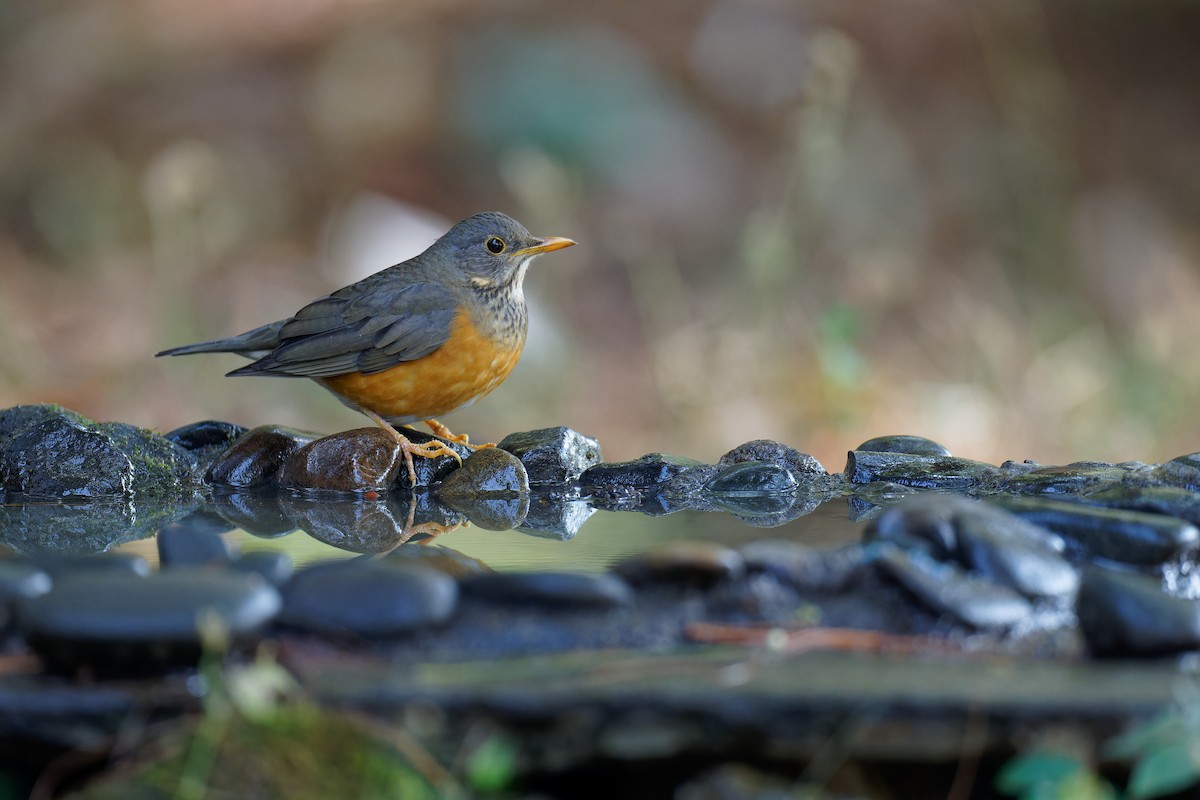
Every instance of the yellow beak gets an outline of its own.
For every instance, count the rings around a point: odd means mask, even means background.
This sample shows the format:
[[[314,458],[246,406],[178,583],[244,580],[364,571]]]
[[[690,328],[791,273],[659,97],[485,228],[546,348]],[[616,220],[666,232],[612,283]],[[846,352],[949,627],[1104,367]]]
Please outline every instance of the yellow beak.
[[[525,258],[566,248],[574,245],[577,243],[571,239],[560,237],[552,236],[541,239],[538,244],[519,250],[512,254],[514,258]]]

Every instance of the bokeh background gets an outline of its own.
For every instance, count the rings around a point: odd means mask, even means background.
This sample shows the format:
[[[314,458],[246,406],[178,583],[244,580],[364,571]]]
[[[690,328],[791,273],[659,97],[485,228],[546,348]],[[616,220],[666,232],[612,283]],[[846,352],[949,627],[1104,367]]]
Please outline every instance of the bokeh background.
[[[875,434],[921,433],[979,460],[1161,460],[1200,449],[1200,46],[1200,4],[1076,0],[751,2],[736,0],[592,3],[342,0],[10,1],[0,5],[0,405],[55,401],[87,414],[166,430],[205,417],[334,431],[362,421],[308,381],[221,378],[237,358],[153,359],[157,349],[234,333],[290,314],[306,301],[416,253],[455,220],[484,209],[508,211],[537,233],[572,236],[582,246],[541,260],[530,273],[531,339],[515,375],[486,401],[445,421],[483,441],[511,431],[564,423],[600,438],[610,460],[659,449],[709,460],[746,438],[777,437],[840,469],[846,449]]]

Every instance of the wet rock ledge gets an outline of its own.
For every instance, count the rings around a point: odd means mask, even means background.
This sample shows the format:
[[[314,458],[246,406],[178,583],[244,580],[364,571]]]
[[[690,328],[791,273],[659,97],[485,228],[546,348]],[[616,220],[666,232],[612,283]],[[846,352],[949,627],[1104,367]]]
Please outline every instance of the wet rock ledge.
[[[192,708],[195,697],[170,677],[193,670],[204,652],[222,651],[237,662],[265,640],[294,673],[329,701],[388,714],[435,696],[448,708],[484,707],[492,717],[528,721],[532,704],[488,696],[491,674],[455,693],[436,680],[424,686],[415,667],[582,653],[602,664],[606,652],[700,655],[704,644],[743,645],[787,655],[820,649],[995,655],[1103,663],[1110,657],[1151,659],[1199,650],[1200,453],[1160,464],[1083,462],[1062,466],[1009,462],[997,466],[957,457],[935,442],[913,436],[875,437],[849,452],[844,471],[830,474],[813,458],[777,441],[748,441],[711,464],[657,452],[622,463],[604,463],[596,440],[564,427],[524,432],[477,451],[449,443],[462,458],[418,459],[418,487],[409,487],[394,442],[372,427],[321,437],[280,427],[244,428],[213,420],[160,434],[117,423],[96,423],[57,406],[23,406],[0,413],[0,601],[2,654],[33,659],[31,668],[0,675],[0,741],[70,751],[114,730],[114,721],[134,707]],[[825,551],[777,534],[733,548],[697,540],[679,541],[617,561],[603,572],[493,572],[488,566],[439,544],[400,547],[419,529],[451,528],[459,520],[567,540],[595,508],[656,515],[687,509],[725,513],[761,529],[779,526],[835,499],[860,526],[858,541]],[[795,719],[807,719],[803,688],[784,672],[772,672],[793,702],[754,716],[710,684],[694,695],[671,694],[677,711],[749,737],[823,741],[821,731],[795,729]],[[220,534],[236,526],[265,537],[298,529],[363,557],[294,569],[286,554],[235,552]],[[130,530],[157,535],[159,571],[137,556],[102,552]],[[627,708],[606,693],[597,727],[613,712],[645,713],[635,690]],[[326,666],[332,657],[358,680],[330,682]],[[135,694],[106,680],[151,677]],[[381,662],[393,676],[402,664],[403,686],[377,673]],[[67,707],[70,724],[40,723]],[[99,689],[69,680],[73,675],[100,679]],[[574,740],[604,742],[600,728]],[[1006,696],[988,714],[1003,720]],[[845,694],[855,708],[862,687]],[[957,680],[977,670],[967,662]]]

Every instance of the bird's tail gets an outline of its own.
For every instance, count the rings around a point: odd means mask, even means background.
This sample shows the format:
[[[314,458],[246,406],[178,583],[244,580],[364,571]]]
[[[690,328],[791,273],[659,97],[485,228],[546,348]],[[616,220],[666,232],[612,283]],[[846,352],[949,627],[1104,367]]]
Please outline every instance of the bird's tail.
[[[237,336],[175,347],[156,353],[156,356],[173,356],[203,353],[225,352],[254,357],[271,350],[279,344],[280,338],[279,334],[286,320],[281,320],[252,330]]]

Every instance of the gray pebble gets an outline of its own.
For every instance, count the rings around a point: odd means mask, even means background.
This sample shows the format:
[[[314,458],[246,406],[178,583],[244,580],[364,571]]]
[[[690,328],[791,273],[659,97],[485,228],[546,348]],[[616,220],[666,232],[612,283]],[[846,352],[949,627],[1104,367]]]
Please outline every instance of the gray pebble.
[[[596,440],[564,426],[509,434],[496,447],[515,455],[524,465],[531,485],[564,484],[575,480],[588,468],[600,462],[602,457],[600,445]]]
[[[295,575],[284,591],[284,606],[280,621],[294,627],[324,635],[366,637],[392,637],[446,622],[453,614],[457,605],[458,589],[455,580],[440,571],[416,566],[387,565],[371,562],[350,561],[325,563],[309,567]]]

